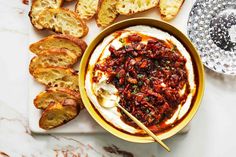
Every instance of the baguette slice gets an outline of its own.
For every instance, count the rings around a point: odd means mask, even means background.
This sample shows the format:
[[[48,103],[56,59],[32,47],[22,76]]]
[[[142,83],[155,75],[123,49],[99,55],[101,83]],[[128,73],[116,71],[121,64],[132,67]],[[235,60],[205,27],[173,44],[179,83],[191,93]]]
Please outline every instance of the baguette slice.
[[[79,114],[80,110],[77,105],[75,100],[71,99],[66,99],[64,102],[60,103],[51,103],[42,114],[42,115],[39,121],[39,126],[43,129],[48,130],[62,125],[68,122],[73,119]]]
[[[39,14],[47,8],[59,8],[62,4],[63,0],[33,0],[30,12],[29,11],[29,16],[32,24],[35,28],[39,29],[43,29],[43,25],[42,27],[38,22],[39,16]]]
[[[78,76],[77,72],[72,69],[68,68],[56,67],[49,67],[45,68],[37,68],[37,69],[33,71],[32,75],[38,82],[43,84],[47,86],[48,87],[57,87],[68,88],[72,90],[78,91],[79,90],[78,83]]]
[[[39,56],[36,56],[32,58],[29,66],[29,70],[31,74],[32,74],[34,70],[38,68],[49,67],[60,67],[67,68],[71,67],[77,62],[78,58],[75,54],[71,53],[65,49],[49,49],[51,50],[46,50],[41,52]]]
[[[159,7],[160,8],[161,18],[166,21],[172,20],[178,13],[180,9],[184,2],[184,0],[160,0]]]
[[[79,15],[81,19],[85,20],[89,20],[90,19],[96,14],[98,6],[98,1],[100,0],[78,0],[78,1],[75,7],[75,12],[79,14],[77,15]]]
[[[42,12],[40,14],[37,22],[45,28],[59,33],[72,35],[76,37],[84,37],[88,32],[88,28],[84,21],[80,19],[80,18],[75,12],[68,10],[70,9],[60,8],[55,9],[49,8],[51,9],[46,9]]]
[[[80,57],[84,54],[83,53],[87,47],[87,46],[86,42],[73,36],[69,35],[66,35],[59,34],[55,35],[52,35],[45,38],[37,42],[30,45],[30,51],[31,51],[37,55],[38,55],[45,50],[54,49],[66,49],[72,53],[76,54],[79,58]]]
[[[99,27],[106,27],[112,23],[116,18],[118,15],[118,11],[117,13],[116,6],[117,0],[100,0],[99,2],[97,14],[95,16],[96,22]]]
[[[80,94],[79,92],[76,92],[67,88],[50,88],[45,91],[41,92],[39,95],[38,94],[34,100],[34,104],[36,108],[45,110],[51,103],[60,103],[67,99],[71,99],[75,100],[77,105],[79,105],[81,109],[83,108],[83,104],[81,99]]]
[[[116,8],[119,14],[124,15],[129,15],[144,11],[145,11],[152,8],[156,7],[158,4],[159,0],[119,0],[116,5]]]

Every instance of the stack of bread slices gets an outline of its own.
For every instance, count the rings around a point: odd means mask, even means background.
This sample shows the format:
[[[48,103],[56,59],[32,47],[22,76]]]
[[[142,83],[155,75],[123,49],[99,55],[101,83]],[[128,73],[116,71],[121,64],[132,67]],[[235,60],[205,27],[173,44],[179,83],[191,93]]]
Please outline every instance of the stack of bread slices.
[[[184,2],[184,0],[78,0],[77,4],[75,8],[75,11],[82,19],[86,20],[91,19],[94,15],[98,26],[102,27],[106,27],[108,26],[120,15],[128,16],[154,8],[158,8],[161,14],[161,18],[166,21],[172,20],[178,13],[181,7]]]
[[[160,13],[162,19],[168,21],[173,19],[178,13],[181,7],[185,0],[77,0],[74,11],[61,7],[65,1],[74,1],[72,0],[34,0],[32,3],[31,10],[29,14],[31,22],[36,29],[40,30],[44,29],[48,29],[58,33],[67,34],[72,35],[78,37],[84,37],[88,32],[88,28],[85,21],[95,17],[97,25],[100,27],[106,27],[113,23],[113,22],[119,15],[123,15],[128,16],[154,8],[159,8]]]
[[[87,46],[87,44],[82,40],[73,36],[69,35],[52,35],[30,45],[30,51],[34,53],[36,56],[32,58],[29,67],[30,74],[34,77],[36,81],[46,86],[46,90],[42,92],[35,98],[34,103],[35,107],[39,109],[43,110],[43,112],[39,122],[39,126],[44,129],[51,129],[59,126],[75,118],[84,107],[80,96],[78,82],[78,72],[73,69],[73,66],[78,60],[81,57]]]

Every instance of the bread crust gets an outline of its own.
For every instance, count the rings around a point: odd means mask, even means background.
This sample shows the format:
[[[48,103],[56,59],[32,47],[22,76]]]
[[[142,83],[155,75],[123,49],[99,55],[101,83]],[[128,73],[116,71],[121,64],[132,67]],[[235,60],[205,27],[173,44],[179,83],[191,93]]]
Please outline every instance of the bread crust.
[[[40,55],[40,54],[43,50],[47,50],[46,48],[42,48],[42,45],[47,43],[48,42],[52,40],[56,40],[54,41],[55,43],[57,39],[62,39],[68,41],[66,42],[71,42],[72,46],[74,44],[78,46],[81,50],[81,52],[77,52],[76,56],[80,57],[82,56],[84,51],[86,50],[87,46],[86,42],[83,40],[76,37],[70,35],[56,34],[57,35],[52,35],[40,40],[40,41],[34,43],[29,46],[30,51],[36,54],[36,55]],[[51,47],[48,49],[62,48],[67,49],[69,48],[67,48],[61,44],[55,47]]]
[[[113,23],[115,21],[119,14],[118,13],[116,10],[115,11],[115,18],[107,24],[105,25],[100,24],[99,21],[99,17],[98,17],[100,12],[102,8],[103,3],[107,2],[105,1],[107,0],[99,0],[97,12],[96,11],[95,17],[96,23],[98,27],[106,27]],[[114,7],[114,9],[117,9],[115,7]]]
[[[67,123],[73,119],[79,114],[80,110],[73,99],[68,99],[61,103],[51,103],[43,112],[41,117],[39,121],[39,124],[40,128],[47,130],[55,128]],[[70,113],[68,112],[70,109]],[[63,120],[62,118],[63,116]]]
[[[42,68],[50,66],[51,67],[56,67],[69,68],[73,66],[78,60],[78,58],[75,54],[71,54],[68,50],[64,49],[60,48],[62,49],[51,49],[42,51],[39,55],[32,58],[29,67],[29,71],[32,75],[34,71],[34,70],[38,68]],[[64,57],[69,58],[70,62],[66,63],[64,59],[63,61],[61,57],[61,61],[56,58],[60,55],[63,55]],[[46,62],[46,66],[44,62],[42,62],[46,59],[49,60],[50,58],[50,61]],[[59,63],[61,62],[65,62],[63,64]],[[54,62],[56,61],[57,63]],[[52,57],[53,56],[55,57]]]
[[[41,26],[40,25],[37,21],[39,20],[35,17],[34,17],[33,12],[38,2],[39,3],[43,0],[32,0],[32,4],[29,12],[28,15],[30,19],[31,23],[33,26],[35,28],[39,30],[43,30],[44,28]],[[59,3],[57,8],[61,7],[64,1],[65,0],[58,0],[59,2]],[[49,6],[45,7],[44,9],[48,8],[52,8]],[[39,11],[41,12],[44,10]],[[34,19],[35,18],[35,21]]]
[[[81,15],[80,10],[82,8],[79,8],[80,4],[81,2],[82,4],[81,0],[77,0],[77,2],[75,6],[75,12],[78,13],[83,20],[89,20],[94,17],[98,9],[99,1],[100,0],[92,0],[97,2],[94,3],[97,3],[95,7],[97,7],[96,8],[94,12],[90,12],[91,15]],[[86,6],[89,7],[93,7],[95,6]]]
[[[57,35],[52,35],[54,39],[55,38],[62,39],[66,39],[71,41],[78,45],[79,47],[80,45],[81,50],[84,52],[86,50],[87,46],[86,42],[83,40],[78,38],[71,35],[55,34]]]
[[[157,0],[156,5],[148,8],[146,9],[141,10],[137,11],[131,11],[131,10],[127,13],[123,13],[120,11],[119,11],[118,7],[119,9],[118,4],[118,2],[116,6],[116,7],[119,14],[122,15],[126,15],[127,16],[135,14],[142,12],[147,11],[154,8],[158,6],[159,2],[159,0]]]
[[[171,14],[171,12],[167,12],[166,9],[166,8],[170,8],[167,6],[165,6],[165,2],[169,0],[160,0],[159,5],[159,9],[161,16],[162,19],[166,21],[169,21],[175,18],[178,14],[181,8],[185,1],[186,0],[176,0],[172,2],[172,4],[173,2],[172,7],[174,6],[175,8],[175,10],[174,8]],[[177,3],[178,5],[179,6],[175,6]],[[177,11],[176,9],[177,7]]]
[[[39,21],[39,24],[43,26],[46,29],[51,30],[56,33],[60,33],[63,34],[62,28],[61,30],[58,28],[54,26],[50,26],[49,24],[43,24],[44,21],[43,20],[44,18],[43,17],[44,15],[48,15],[48,17],[50,13],[55,14],[55,15],[60,13],[63,14],[61,13],[66,13],[72,16],[72,18],[74,18],[81,24],[82,34],[77,34],[79,35],[75,37],[79,37],[81,38],[87,35],[87,34],[89,30],[89,29],[85,22],[80,18],[78,14],[66,8],[49,8],[47,9],[46,9],[40,13],[38,23]],[[71,35],[73,34],[68,34]]]
[[[44,100],[44,103],[45,103],[45,100],[43,99],[47,99],[49,98],[54,100],[52,101],[50,101],[50,103],[54,102],[55,103],[62,103],[58,100],[61,98],[58,98],[58,99],[54,97],[52,98],[50,97],[62,94],[64,94],[68,96],[68,99],[72,99],[76,101],[80,109],[83,109],[84,107],[84,106],[81,99],[80,93],[69,89],[67,88],[62,88],[58,87],[60,88],[49,88],[42,92],[38,94],[34,100],[34,104],[36,108],[45,110],[46,108],[49,104],[45,104],[44,105],[46,106],[42,106],[41,104]]]
[[[48,88],[55,87],[59,87],[68,88],[72,90],[79,91],[78,80],[78,72],[70,68],[56,67],[47,67],[45,68],[39,68],[35,69],[31,75],[40,83],[44,85]],[[55,81],[55,78],[48,78],[50,77],[57,77]],[[69,78],[70,80],[67,79]],[[63,82],[64,84],[61,83]],[[64,80],[65,79],[67,80]]]
[[[34,67],[32,65],[36,62],[37,58],[37,56],[34,56],[31,60],[29,66],[29,72],[32,76],[34,69]]]

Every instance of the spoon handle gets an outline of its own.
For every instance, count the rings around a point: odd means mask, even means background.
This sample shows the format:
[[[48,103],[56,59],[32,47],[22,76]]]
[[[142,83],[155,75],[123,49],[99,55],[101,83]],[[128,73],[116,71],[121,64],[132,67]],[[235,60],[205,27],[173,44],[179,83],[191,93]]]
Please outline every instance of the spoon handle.
[[[149,135],[164,148],[169,152],[170,152],[170,148],[163,142],[151,131],[141,122],[131,114],[125,109],[117,103],[117,107],[118,107],[130,118],[141,128]]]

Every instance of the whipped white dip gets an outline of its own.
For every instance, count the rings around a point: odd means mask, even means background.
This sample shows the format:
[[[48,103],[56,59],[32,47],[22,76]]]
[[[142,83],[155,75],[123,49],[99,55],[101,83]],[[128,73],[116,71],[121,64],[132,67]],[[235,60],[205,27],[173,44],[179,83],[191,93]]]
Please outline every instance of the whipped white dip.
[[[170,125],[179,119],[180,119],[187,113],[190,108],[192,99],[195,94],[196,90],[196,86],[194,78],[194,72],[191,58],[189,54],[184,47],[176,38],[165,32],[161,30],[147,26],[140,25],[134,26],[128,28],[117,37],[117,33],[114,33],[106,37],[103,42],[98,45],[92,54],[89,63],[86,75],[85,84],[86,91],[89,98],[94,106],[103,117],[107,121],[112,124],[116,127],[127,132],[132,133],[138,133],[142,132],[142,131],[124,123],[120,118],[122,114],[118,112],[116,107],[108,109],[101,106],[106,105],[114,103],[109,100],[119,99],[118,91],[115,86],[111,84],[107,84],[106,81],[108,78],[104,72],[100,71],[94,71],[94,66],[95,68],[96,63],[102,63],[106,58],[110,56],[109,48],[111,45],[116,49],[122,48],[122,44],[119,40],[119,38],[123,38],[127,36],[136,32],[165,41],[171,41],[177,48],[182,55],[187,60],[186,64],[186,68],[188,72],[188,80],[190,88],[190,91],[184,104],[179,104],[178,108],[171,118],[165,121],[165,124]],[[100,88],[108,92],[106,96],[110,98],[101,100],[99,94]],[[102,76],[97,83],[92,81],[93,76],[97,76],[98,74]],[[179,92],[182,96],[185,92],[185,86]],[[164,82],[161,86],[165,86]],[[145,43],[147,41],[141,41]]]

